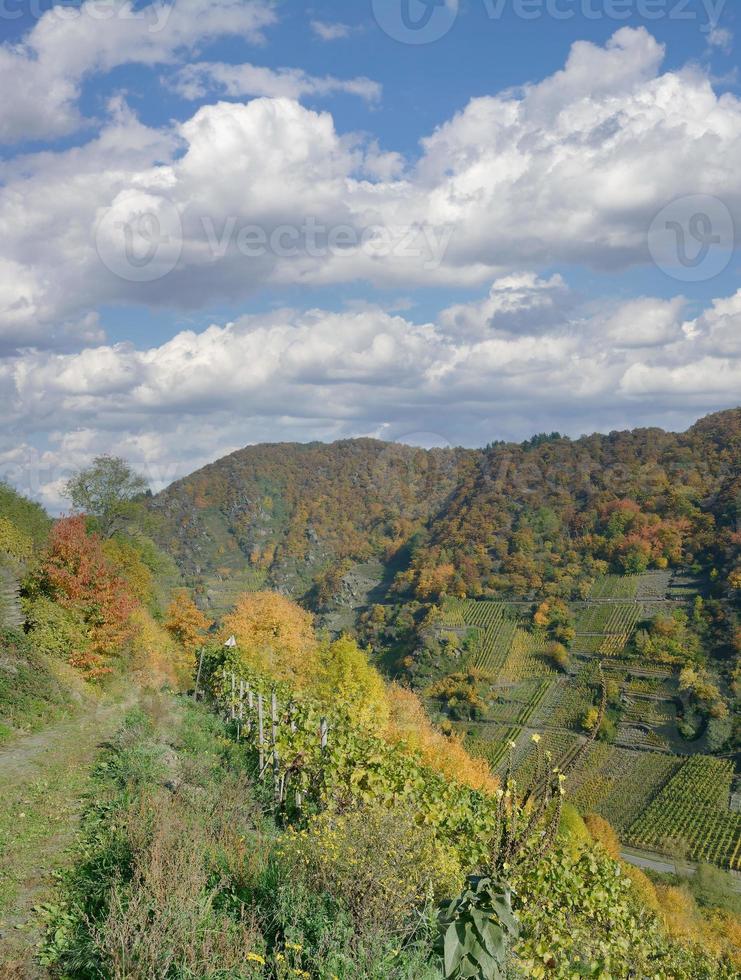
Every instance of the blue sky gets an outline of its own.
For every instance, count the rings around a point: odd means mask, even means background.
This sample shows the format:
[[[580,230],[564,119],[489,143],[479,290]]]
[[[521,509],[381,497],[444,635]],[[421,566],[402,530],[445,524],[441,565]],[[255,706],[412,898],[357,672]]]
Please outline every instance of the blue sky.
[[[575,436],[595,429],[651,424],[682,428],[700,414],[733,404],[741,383],[739,260],[735,229],[741,226],[741,185],[736,172],[741,144],[736,5],[722,0],[465,0],[366,0],[305,5],[232,0],[66,5],[6,0],[0,4],[0,85],[14,93],[0,111],[0,387],[4,408],[0,472],[55,508],[65,472],[103,449],[129,455],[157,485],[250,441],[368,435],[425,442],[477,444],[557,427]],[[260,255],[244,254],[239,229],[272,242]],[[271,244],[281,228],[298,247],[285,255]],[[306,222],[321,226],[319,252],[306,243]],[[323,235],[357,236],[331,251]],[[138,258],[132,267],[124,248],[129,228]]]

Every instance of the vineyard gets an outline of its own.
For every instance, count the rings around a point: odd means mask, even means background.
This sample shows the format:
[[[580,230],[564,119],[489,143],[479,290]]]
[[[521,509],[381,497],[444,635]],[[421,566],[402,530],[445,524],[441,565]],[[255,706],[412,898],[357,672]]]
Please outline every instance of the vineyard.
[[[497,602],[479,602],[471,600],[447,599],[443,608],[443,627],[449,626],[453,628],[467,626],[476,628],[477,633],[472,650],[473,666],[493,673],[503,667],[509,653],[517,628],[517,618],[508,604]]]
[[[636,575],[608,575],[594,582],[589,598],[571,606],[575,633],[568,662],[559,670],[548,653],[549,641],[546,630],[531,627],[532,610],[524,604],[454,599],[444,601],[442,621],[452,630],[475,629],[470,662],[491,674],[482,724],[456,724],[471,753],[486,760],[500,776],[511,754],[519,779],[531,776],[535,757],[531,734],[538,731],[543,748],[551,752],[555,763],[563,766],[583,741],[585,719],[599,701],[598,660],[611,691],[609,741],[595,743],[570,778],[569,793],[581,813],[594,812],[611,822],[626,843],[664,852],[683,847],[690,858],[741,870],[741,814],[729,810],[734,767],[709,755],[684,756],[678,730],[681,714],[676,669],[654,660],[636,658],[629,645],[636,628],[691,601],[699,587],[696,579],[662,570]]]
[[[600,579],[596,580],[590,592],[589,599],[636,599],[638,591],[640,576],[636,575],[608,575]]]
[[[633,846],[657,849],[670,853],[676,849],[686,848],[688,856],[694,860],[710,862],[741,871],[741,813],[731,811],[729,807],[734,767],[730,762],[705,756],[694,756],[687,760],[628,829],[627,838]]]
[[[625,604],[609,603],[593,603],[587,605],[580,611],[576,621],[576,627],[577,633],[587,633],[626,634],[631,632],[641,615],[641,606],[636,603]]]
[[[544,637],[518,626],[515,630],[512,639],[509,652],[500,674],[500,680],[505,681],[516,681],[522,679],[555,675],[555,669],[544,653],[547,645]]]
[[[643,811],[648,804],[680,767],[683,760],[673,756],[648,752],[636,752],[604,745],[595,747],[592,753],[574,777],[572,789],[574,801],[585,812],[593,811],[604,817],[620,832],[624,831]]]
[[[674,591],[676,576],[670,570],[655,570],[635,575],[607,575],[595,582],[590,592],[590,599],[597,600],[617,600],[621,599],[636,600],[664,599]],[[692,580],[687,580],[684,588],[692,588],[695,593],[698,585]]]

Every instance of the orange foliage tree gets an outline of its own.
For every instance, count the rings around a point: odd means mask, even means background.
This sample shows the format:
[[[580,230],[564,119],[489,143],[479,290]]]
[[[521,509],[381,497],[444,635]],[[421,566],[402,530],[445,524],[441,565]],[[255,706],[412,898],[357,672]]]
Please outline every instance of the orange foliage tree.
[[[172,636],[176,638],[188,654],[194,654],[198,647],[204,642],[206,634],[212,623],[196,605],[186,589],[178,589],[173,592],[172,600],[166,611],[165,626]]]
[[[312,616],[280,593],[266,591],[242,594],[231,613],[224,618],[221,634],[223,640],[233,633],[237,641],[239,657],[249,666],[268,673],[278,680],[290,682],[303,688],[317,676],[319,669],[319,646],[314,633]]]
[[[460,740],[454,735],[446,736],[432,724],[419,697],[412,691],[392,683],[388,689],[390,720],[387,737],[393,742],[403,742],[413,751],[417,751],[426,765],[453,780],[477,790],[488,792],[495,792],[500,782],[494,777],[485,761],[473,758],[468,754]]]
[[[85,518],[81,516],[65,517],[57,522],[51,532],[47,551],[37,574],[36,588],[76,614],[84,625],[85,635],[80,637],[79,650],[71,656],[70,662],[91,677],[99,676],[109,671],[104,658],[118,652],[131,632],[130,617],[138,602],[126,582],[116,571],[104,554],[99,535],[87,533]]]

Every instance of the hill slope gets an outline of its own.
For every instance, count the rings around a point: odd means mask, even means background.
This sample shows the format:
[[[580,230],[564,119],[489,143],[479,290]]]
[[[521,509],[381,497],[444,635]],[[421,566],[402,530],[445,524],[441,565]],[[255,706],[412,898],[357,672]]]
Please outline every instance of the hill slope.
[[[594,579],[608,570],[637,572],[679,564],[711,564],[726,543],[715,529],[725,524],[729,534],[738,500],[741,453],[741,408],[704,418],[683,435],[648,429],[571,439],[544,435],[522,444],[499,443],[482,450],[425,450],[363,439],[324,444],[262,445],[243,449],[179,481],[152,499],[151,506],[160,518],[160,538],[209,605],[222,610],[239,590],[268,584],[300,597],[329,595],[350,564],[376,559],[399,576],[396,589],[424,600],[446,593],[477,595],[585,595]]]

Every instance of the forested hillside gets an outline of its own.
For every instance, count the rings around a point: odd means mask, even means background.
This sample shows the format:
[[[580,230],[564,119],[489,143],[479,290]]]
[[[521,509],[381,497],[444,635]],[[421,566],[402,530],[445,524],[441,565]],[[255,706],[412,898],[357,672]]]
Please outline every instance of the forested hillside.
[[[326,599],[339,589],[341,576],[352,564],[378,559],[394,572],[394,592],[424,601],[441,595],[585,597],[595,579],[609,571],[633,573],[682,565],[717,573],[722,588],[736,567],[741,444],[741,408],[704,418],[683,435],[648,429],[571,439],[541,435],[523,444],[498,443],[481,450],[423,450],[369,440],[344,441],[330,445],[264,445],[243,449],[176,483],[153,499],[152,508],[161,519],[159,541],[174,554],[182,570],[208,603],[219,607],[238,584],[270,584],[300,597]]]

